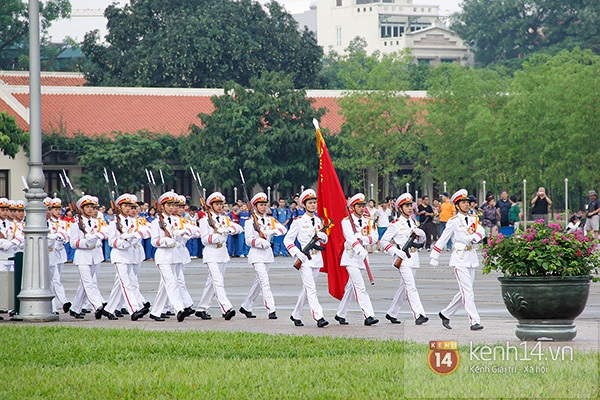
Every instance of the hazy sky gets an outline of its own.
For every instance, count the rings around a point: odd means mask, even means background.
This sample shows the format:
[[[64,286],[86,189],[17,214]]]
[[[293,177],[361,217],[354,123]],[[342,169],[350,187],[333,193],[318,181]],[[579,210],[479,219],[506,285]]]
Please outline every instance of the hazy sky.
[[[101,36],[106,35],[106,22],[103,17],[74,17],[69,20],[56,21],[50,29],[49,32],[54,42],[60,42],[68,35],[77,41],[82,41],[85,33],[98,28],[101,32]],[[127,3],[129,0],[70,0],[73,10],[80,9],[99,9],[103,10],[110,4],[114,2],[122,4]],[[458,5],[461,0],[414,0],[414,4],[423,4],[440,5],[441,14],[446,14],[460,10]],[[300,13],[309,9],[311,3],[315,3],[317,0],[279,0],[288,10],[291,13]],[[265,4],[268,0],[260,0],[258,1]]]

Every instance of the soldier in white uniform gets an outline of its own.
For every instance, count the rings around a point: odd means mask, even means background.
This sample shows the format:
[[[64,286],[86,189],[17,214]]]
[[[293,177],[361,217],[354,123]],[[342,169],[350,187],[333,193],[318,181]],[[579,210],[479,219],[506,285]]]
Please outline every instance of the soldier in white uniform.
[[[77,318],[77,314],[81,315],[84,302],[87,299],[95,310],[95,319],[100,319],[103,315],[112,320],[118,319],[111,313],[103,309],[106,304],[98,287],[97,281],[92,271],[96,271],[103,259],[103,255],[101,241],[106,239],[106,234],[101,223],[98,219],[93,217],[93,210],[95,202],[92,196],[84,195],[77,201],[76,206],[82,213],[77,217],[81,219],[81,227],[78,222],[70,224],[69,233],[70,245],[75,249],[75,253],[73,262],[77,265],[80,275],[80,285],[72,306],[73,315]]]
[[[142,262],[145,260],[145,252],[141,241],[137,241],[132,245],[134,258],[131,267],[130,276],[136,297],[137,297],[139,303],[143,305],[145,309],[150,309],[150,304],[145,298],[141,292],[138,279],[139,270]],[[134,229],[133,232],[139,233],[141,240],[150,238],[151,232],[150,225],[144,217],[140,217],[140,208],[138,204],[137,196],[131,194],[132,203],[130,216],[134,223]]]
[[[109,245],[112,247],[111,254],[111,261],[115,268],[115,280],[106,309],[110,313],[114,313],[120,308],[121,302],[124,298],[126,309],[131,316],[131,320],[136,321],[150,311],[139,303],[131,277],[132,266],[135,261],[135,257],[133,245],[141,243],[142,237],[139,232],[135,231],[134,221],[129,216],[131,206],[133,202],[130,194],[125,193],[118,197],[115,202],[120,211],[116,217],[108,226],[107,232]]]
[[[215,192],[206,198],[207,207],[209,207],[211,212],[206,214],[199,222],[200,237],[204,246],[203,255],[203,263],[208,267],[208,275],[203,293],[196,312],[196,316],[204,320],[207,320],[212,318],[208,312],[212,299],[216,297],[225,320],[230,320],[236,313],[231,303],[227,297],[224,285],[224,275],[227,263],[231,260],[226,245],[227,240],[230,235],[237,235],[243,231],[242,227],[238,224],[234,222],[226,215],[222,214],[223,205],[225,201],[225,196],[219,192]],[[209,218],[211,218],[212,223],[209,223]]]
[[[25,232],[24,234],[25,224],[25,202],[21,200],[15,200],[14,203],[14,222],[17,226],[18,231],[20,236],[24,238]],[[24,249],[25,243],[24,240],[18,248],[18,251],[23,251]]]
[[[413,313],[416,325],[420,325],[428,321],[416,287],[415,280],[416,270],[420,267],[419,258],[419,254],[414,247],[410,248],[410,259],[402,249],[413,232],[417,235],[416,243],[423,243],[425,238],[425,232],[421,229],[417,227],[417,222],[411,217],[413,210],[413,199],[412,195],[408,193],[404,193],[396,199],[396,206],[400,212],[400,216],[392,222],[380,240],[381,249],[392,256],[395,263],[398,258],[402,260],[399,269],[401,280],[400,285],[393,299],[385,318],[394,324],[399,324],[398,313],[406,297]]]
[[[469,206],[467,190],[461,189],[454,194],[451,199],[458,213],[449,220],[443,233],[433,247],[430,256],[432,266],[436,267],[439,263],[438,259],[441,251],[449,240],[452,240],[453,246],[449,264],[454,270],[460,289],[448,306],[439,313],[443,326],[448,329],[452,329],[450,325],[450,319],[463,305],[469,316],[471,330],[479,330],[484,328],[480,323],[480,318],[475,305],[473,285],[475,277],[475,268],[479,267],[479,260],[473,245],[481,241],[485,233],[476,216],[468,214]]]
[[[14,267],[14,261],[7,259],[14,256],[15,252],[24,244],[24,238],[21,231],[18,228],[16,224],[8,219],[9,207],[9,200],[6,198],[0,198],[0,271],[12,271]]]
[[[329,322],[324,319],[322,307],[318,301],[315,281],[323,264],[321,251],[315,249],[310,252],[311,260],[295,245],[296,238],[302,249],[308,244],[316,234],[318,238],[317,244],[323,246],[328,242],[328,237],[326,233],[321,231],[323,224],[322,219],[315,215],[317,207],[317,200],[316,193],[311,189],[307,189],[300,195],[299,200],[305,209],[305,214],[294,219],[284,239],[284,244],[291,255],[301,262],[300,273],[303,285],[303,289],[300,293],[295,307],[290,318],[293,322],[295,326],[304,326],[301,320],[302,316],[302,311],[307,302],[312,312],[312,316],[317,323],[318,328],[325,327]]]
[[[167,192],[159,197],[159,202],[162,207],[162,218],[158,217],[151,223],[151,244],[156,247],[155,262],[161,275],[158,291],[150,313],[150,318],[156,321],[165,321],[161,316],[168,300],[175,310],[178,322],[182,322],[188,315],[185,309],[184,303],[177,282],[176,273],[176,265],[182,263],[181,243],[174,238],[175,225],[179,218],[175,213],[179,201],[176,193],[172,192]]]
[[[61,271],[64,264],[67,260],[67,256],[64,244],[69,242],[68,230],[69,226],[67,222],[60,219],[62,208],[62,201],[58,198],[51,199],[47,197],[49,209],[49,217],[47,221],[49,231],[48,235],[49,257],[49,265],[51,280],[51,288],[55,296],[52,302],[53,312],[57,312],[61,307],[64,313],[68,313],[72,304],[68,301],[64,287],[61,281]]]
[[[358,193],[348,200],[348,205],[353,211],[351,216],[347,217],[342,220],[342,228],[345,240],[345,248],[342,254],[341,265],[347,268],[349,278],[345,288],[344,294],[337,311],[335,318],[341,325],[347,325],[346,317],[351,299],[355,297],[363,313],[365,326],[370,326],[378,323],[380,321],[374,317],[374,312],[370,298],[367,292],[361,271],[366,269],[365,262],[366,259],[368,263],[368,252],[364,246],[371,245],[377,242],[378,238],[377,230],[369,219],[364,216],[364,211],[366,203],[364,194]],[[352,218],[357,231],[355,233],[351,223],[350,218]]]
[[[176,217],[173,226],[174,239],[181,245],[177,247],[181,254],[181,262],[176,264],[175,269],[177,282],[177,286],[180,292],[185,307],[186,317],[194,314],[193,301],[186,284],[184,272],[185,265],[189,264],[191,261],[190,253],[185,243],[193,237],[198,237],[198,229],[189,222],[183,215],[185,211],[186,201],[185,196],[177,195],[178,203],[175,212]]]
[[[267,215],[268,202],[267,195],[262,192],[258,192],[251,200],[251,204],[255,209],[259,228],[264,237],[261,237],[255,228],[253,218],[249,218],[245,224],[245,240],[250,249],[248,256],[248,261],[254,268],[256,273],[256,277],[252,286],[239,311],[248,318],[255,318],[255,314],[252,314],[253,304],[261,291],[269,319],[277,319],[275,304],[273,295],[270,286],[268,272],[270,263],[274,262],[273,252],[271,246],[271,238],[274,236],[286,235],[287,229],[273,217]]]

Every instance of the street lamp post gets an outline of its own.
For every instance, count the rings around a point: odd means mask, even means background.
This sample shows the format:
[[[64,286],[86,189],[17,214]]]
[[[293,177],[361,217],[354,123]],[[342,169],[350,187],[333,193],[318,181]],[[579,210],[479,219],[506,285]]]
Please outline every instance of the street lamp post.
[[[47,208],[43,205],[43,200],[46,196],[44,190],[45,180],[42,165],[41,101],[40,43],[39,0],[30,0],[29,5],[29,39],[30,121],[30,153],[29,170],[27,181],[29,188],[25,195],[27,202],[26,210],[25,243],[23,265],[23,273],[19,297],[20,301],[19,319],[33,322],[58,320],[58,316],[52,314],[52,301],[54,297],[50,285],[49,257],[47,236],[48,230],[46,219]]]
[[[370,199],[374,199],[374,185],[372,182],[370,185]]]
[[[447,182],[443,182],[443,186],[444,192],[447,192]]]
[[[238,188],[236,187],[234,187],[234,202],[237,203],[238,195]]]
[[[270,205],[271,202],[271,188],[269,185],[267,189],[268,191],[268,199]]]

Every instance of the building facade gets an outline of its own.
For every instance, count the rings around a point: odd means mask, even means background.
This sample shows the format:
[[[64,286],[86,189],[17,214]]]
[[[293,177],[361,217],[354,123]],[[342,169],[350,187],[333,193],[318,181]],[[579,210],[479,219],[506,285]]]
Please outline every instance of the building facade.
[[[416,62],[435,66],[441,63],[456,63],[468,64],[473,60],[468,47],[456,33],[444,27],[443,21],[446,17],[441,16],[438,5],[413,4],[413,0],[319,0],[316,9],[318,43],[327,51],[331,49],[341,53],[356,36],[366,39],[368,54],[377,50],[382,53],[389,53],[409,48]]]

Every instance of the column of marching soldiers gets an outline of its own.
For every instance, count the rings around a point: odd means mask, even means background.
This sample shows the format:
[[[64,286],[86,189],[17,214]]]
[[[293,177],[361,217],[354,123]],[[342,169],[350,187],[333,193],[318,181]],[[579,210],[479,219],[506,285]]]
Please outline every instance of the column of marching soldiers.
[[[317,213],[317,197],[314,190],[308,189],[299,195],[306,212],[292,222],[289,231],[267,212],[269,202],[265,193],[259,192],[249,200],[251,215],[243,228],[223,213],[224,195],[216,191],[200,201],[204,209],[195,224],[184,218],[186,198],[170,190],[159,196],[153,192],[159,217],[149,223],[141,216],[136,195],[124,193],[111,202],[117,217],[108,224],[98,216],[99,198],[85,194],[76,201],[69,199],[77,218],[71,223],[60,218],[63,204],[60,198],[46,198],[47,213],[49,262],[54,313],[62,311],[77,319],[83,319],[86,312],[91,312],[97,320],[105,317],[112,321],[128,314],[133,322],[149,314],[150,319],[161,322],[172,316],[180,322],[193,315],[204,320],[213,319],[208,310],[215,297],[225,320],[231,320],[237,313],[227,296],[224,281],[225,268],[230,258],[225,245],[229,235],[245,234],[245,242],[250,248],[248,259],[256,274],[252,287],[238,310],[247,318],[257,318],[252,312],[255,300],[261,293],[269,319],[277,319],[275,302],[269,283],[269,264],[274,261],[270,240],[275,236],[285,235],[284,244],[295,260],[294,267],[299,270],[303,286],[290,318],[295,326],[302,326],[302,310],[308,304],[312,317],[320,329],[328,324],[317,296],[315,281],[323,264],[321,252],[328,243],[327,227]],[[462,188],[451,197],[457,211],[431,251],[431,266],[436,267],[441,250],[451,240],[453,246],[449,264],[454,270],[460,290],[447,307],[438,314],[445,328],[451,329],[450,319],[462,306],[468,312],[471,330],[482,330],[473,295],[474,268],[478,267],[478,258],[473,245],[483,238],[484,232],[476,216],[470,213],[467,192]],[[391,323],[400,323],[398,316],[401,305],[407,299],[417,325],[422,325],[429,320],[421,303],[414,278],[419,262],[417,248],[421,247],[426,235],[411,216],[413,198],[408,192],[395,199],[400,214],[380,239],[380,248],[391,255],[401,277],[399,287],[385,316]],[[378,324],[362,275],[368,264],[367,246],[377,243],[379,238],[371,220],[365,217],[365,196],[358,192],[347,201],[350,214],[341,223],[345,241],[340,265],[348,271],[348,282],[334,319],[341,325],[347,325],[346,317],[351,300],[356,300],[364,315],[364,326]],[[13,261],[7,260],[18,251],[23,251],[25,202],[0,198],[0,270],[11,270]],[[209,274],[201,298],[196,307],[186,286],[183,267],[192,261],[185,243],[192,238],[200,238],[204,246],[203,261]],[[140,266],[145,257],[142,240],[148,238],[156,249],[155,262],[161,277],[154,302],[150,303],[141,293],[138,278]],[[60,277],[61,269],[67,258],[65,247],[66,242],[75,250],[73,262],[78,268],[80,280],[73,302],[68,302]],[[111,261],[115,269],[114,284],[107,301],[99,289],[97,279],[98,270],[104,258],[101,244],[105,239],[112,248]]]

